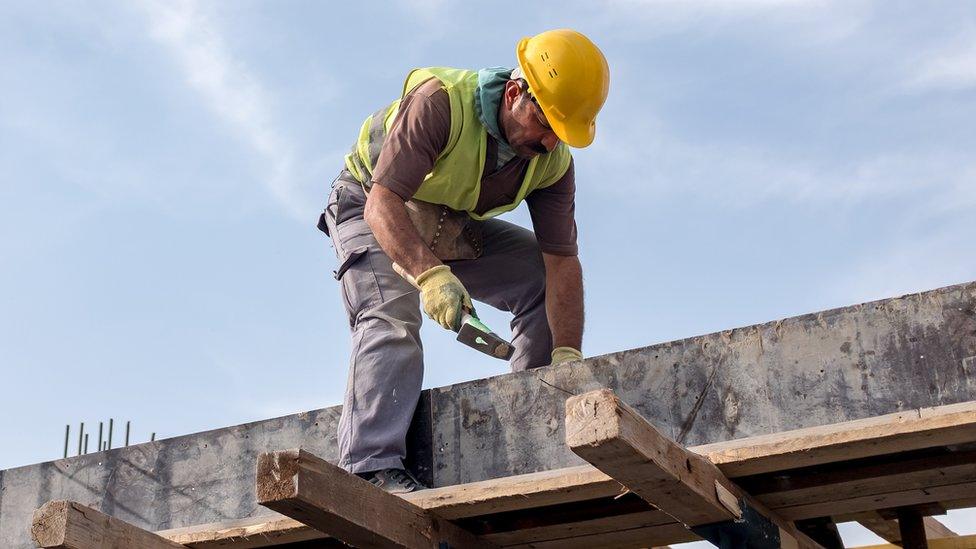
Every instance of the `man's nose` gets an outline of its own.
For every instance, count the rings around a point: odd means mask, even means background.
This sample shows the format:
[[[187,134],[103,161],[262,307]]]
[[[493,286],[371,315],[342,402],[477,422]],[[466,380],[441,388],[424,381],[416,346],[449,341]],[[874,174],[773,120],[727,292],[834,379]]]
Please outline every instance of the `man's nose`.
[[[541,141],[542,145],[546,148],[547,152],[550,152],[555,149],[559,142],[559,138],[555,134],[555,133],[551,131],[544,135]]]

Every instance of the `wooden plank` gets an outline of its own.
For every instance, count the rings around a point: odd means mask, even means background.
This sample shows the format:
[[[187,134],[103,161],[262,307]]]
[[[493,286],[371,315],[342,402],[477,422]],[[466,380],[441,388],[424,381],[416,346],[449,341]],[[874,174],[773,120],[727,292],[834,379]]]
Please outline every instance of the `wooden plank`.
[[[865,496],[905,490],[976,482],[976,462],[935,469],[899,473],[895,469],[892,473],[858,480],[761,495],[756,497],[773,508],[779,508],[835,501],[847,495],[856,495]]]
[[[720,470],[730,477],[826,464],[850,459],[845,448],[852,448],[850,456],[865,457],[878,456],[893,452],[927,448],[974,441],[976,401],[958,404],[913,410],[871,418],[699,446],[689,449],[717,463]],[[405,494],[403,498],[444,518],[453,519],[597,498],[619,494],[624,490],[614,479],[590,465],[579,466],[445,487]],[[182,529],[185,536],[194,531],[202,537],[194,542],[195,547],[219,547],[222,539],[241,537],[241,547],[264,547],[260,543],[263,536],[271,536],[278,527],[297,536],[295,542],[314,532],[296,521],[279,517],[249,534],[232,526],[222,533],[223,523]],[[812,518],[825,511],[841,520],[840,516],[883,507],[880,503],[873,506],[857,499],[840,507],[856,511],[837,511],[828,506],[806,508],[800,507],[788,512],[802,518]],[[898,490],[898,485],[892,485],[897,492],[881,496],[882,500],[899,501],[900,506],[934,500],[919,490]],[[962,500],[945,506],[952,508],[976,507],[972,494],[945,489],[938,492],[947,498]],[[843,491],[856,485],[837,485],[831,496],[840,501],[855,499],[858,494]],[[887,437],[898,439],[897,445],[886,442]]]
[[[163,549],[184,548],[186,547],[91,508],[72,501],[56,500],[46,503],[34,512],[31,527],[31,536],[38,547],[65,549]]]
[[[590,464],[579,466],[431,489],[405,494],[404,498],[425,509],[434,510],[443,518],[454,519],[507,511],[517,510],[618,495],[627,491],[616,481]]]
[[[720,471],[699,455],[691,453],[661,435],[631,408],[619,401],[612,391],[604,389],[572,397],[566,402],[566,444],[578,455],[650,503],[660,508],[677,520],[691,526],[727,521],[737,518],[719,499],[714,486],[723,476]]]
[[[967,535],[965,536],[960,536],[932,539],[928,540],[929,549],[976,549],[976,535]],[[899,549],[900,545],[888,544],[878,544],[880,545],[860,546],[854,549]]]
[[[931,516],[926,516],[923,520],[925,527],[925,534],[928,539],[935,539],[958,536],[958,534],[953,531],[936,518]]]
[[[857,522],[880,537],[893,544],[899,544],[901,540],[901,536],[897,520],[889,520],[875,514],[875,516],[861,518]],[[958,535],[934,517],[923,517],[923,522],[925,529],[925,534],[927,539],[935,539],[949,537],[953,537]]]
[[[894,485],[891,492],[864,496],[850,497],[833,501],[779,508],[776,511],[783,517],[789,520],[797,520],[822,516],[834,516],[836,522],[844,522],[847,515],[872,510],[955,500],[966,497],[976,492],[976,483],[966,483],[953,485],[901,490]]]
[[[785,545],[794,540],[801,547],[820,547],[791,523],[780,518],[727,479],[716,466],[701,456],[686,450],[663,435],[635,411],[617,398],[612,391],[604,389],[569,398],[566,403],[566,443],[573,451],[644,499],[690,527],[740,518],[718,495],[723,489],[749,505],[779,527]]]
[[[530,543],[536,543],[599,534],[603,534],[654,526],[675,525],[673,518],[658,510],[634,513],[613,517],[579,521],[531,528],[527,528],[492,534],[487,534],[483,537],[501,546],[507,546]]]
[[[507,546],[520,549],[592,549],[598,547],[602,549],[632,549],[645,548],[649,546],[696,541],[701,539],[682,525],[676,523],[672,524],[587,535]]]
[[[480,548],[495,547],[490,543],[479,539],[450,522],[395,495],[387,493],[355,475],[349,473],[303,450],[295,449],[259,454],[256,483],[258,503],[357,547],[364,548],[380,547],[437,548],[443,544],[455,548],[465,547]]]
[[[318,539],[325,540],[328,536],[300,522],[276,513],[272,516],[261,516],[206,525],[199,525],[155,532],[160,536],[195,549],[230,547],[237,549],[250,549]]]
[[[705,455],[729,477],[743,476],[912,450],[976,441],[976,400],[957,404],[909,410],[880,416],[705,445],[691,448],[694,452]]]

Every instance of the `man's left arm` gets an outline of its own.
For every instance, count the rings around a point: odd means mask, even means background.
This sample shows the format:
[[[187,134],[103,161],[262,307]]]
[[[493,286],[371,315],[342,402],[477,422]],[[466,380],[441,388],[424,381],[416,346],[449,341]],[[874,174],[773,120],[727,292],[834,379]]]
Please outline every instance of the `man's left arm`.
[[[578,255],[566,256],[543,253],[546,272],[546,310],[555,349],[569,348],[578,352],[581,350],[584,321],[584,306],[582,270]],[[553,355],[553,363],[563,362],[557,359],[564,357]],[[561,354],[572,354],[564,350]],[[569,359],[579,358],[575,356]]]
[[[584,300],[581,263],[578,258],[577,233],[575,219],[575,173],[572,160],[567,172],[553,185],[535,191],[526,198],[535,231],[543,256],[546,272],[546,309],[554,346],[552,365],[581,358],[581,349],[584,324]]]

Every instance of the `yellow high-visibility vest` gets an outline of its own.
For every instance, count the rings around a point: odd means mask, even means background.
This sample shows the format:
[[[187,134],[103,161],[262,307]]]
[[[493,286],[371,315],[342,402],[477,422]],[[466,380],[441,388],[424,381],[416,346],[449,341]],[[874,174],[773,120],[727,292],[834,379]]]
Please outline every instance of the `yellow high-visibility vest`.
[[[480,195],[482,174],[486,155],[487,132],[478,117],[475,107],[475,95],[478,83],[477,71],[435,67],[412,70],[406,78],[401,98],[368,117],[363,124],[355,147],[345,158],[346,167],[356,179],[366,187],[371,184],[372,172],[386,135],[395,119],[402,97],[421,83],[433,77],[440,81],[450,100],[451,124],[447,145],[413,198],[426,202],[445,205],[455,210],[467,212],[474,219],[481,220],[493,217],[516,208],[531,191],[552,185],[565,174],[570,164],[571,156],[567,146],[560,142],[552,152],[536,156],[530,161],[518,193],[512,203],[494,208],[483,214],[474,213]]]

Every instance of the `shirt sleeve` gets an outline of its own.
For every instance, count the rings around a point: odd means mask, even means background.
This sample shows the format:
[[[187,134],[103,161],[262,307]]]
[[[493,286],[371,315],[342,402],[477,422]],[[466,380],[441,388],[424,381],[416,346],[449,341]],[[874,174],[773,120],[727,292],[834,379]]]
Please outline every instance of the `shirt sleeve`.
[[[431,171],[436,160],[446,147],[450,131],[450,99],[438,80],[432,78],[417,86],[402,99],[399,110],[387,135],[373,171],[373,182],[391,190],[404,200],[409,200],[417,191],[427,175]]]
[[[574,164],[572,159],[566,172],[554,185],[537,190],[528,195],[526,199],[536,236],[542,251],[553,255],[574,256],[578,254],[577,229],[575,219],[575,175]]]

